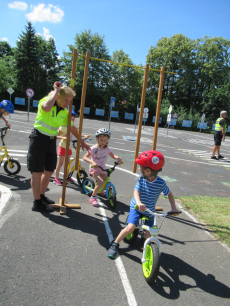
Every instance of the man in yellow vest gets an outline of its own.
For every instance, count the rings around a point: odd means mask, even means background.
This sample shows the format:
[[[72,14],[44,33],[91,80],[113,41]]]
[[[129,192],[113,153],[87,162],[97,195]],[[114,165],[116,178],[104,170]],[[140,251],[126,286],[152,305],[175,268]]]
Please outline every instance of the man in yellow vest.
[[[47,212],[51,212],[54,210],[46,204],[56,203],[52,200],[51,200],[45,196],[45,192],[49,183],[52,174],[56,168],[57,157],[56,146],[56,137],[58,133],[58,128],[62,125],[68,125],[68,116],[69,114],[66,108],[70,105],[75,94],[75,93],[70,87],[66,86],[61,87],[61,82],[54,82],[54,90],[46,97],[40,100],[36,119],[34,125],[34,129],[29,137],[30,141],[27,159],[27,168],[32,174],[31,183],[34,199],[32,209],[34,211]],[[77,128],[71,123],[71,132],[77,139],[78,133]],[[90,150],[90,146],[81,141],[81,145],[83,149]]]
[[[225,158],[223,157],[225,156],[220,155],[220,148],[222,139],[224,142],[225,138],[225,119],[227,116],[227,111],[221,111],[220,113],[220,117],[216,120],[214,136],[214,147],[213,147],[211,159],[216,159],[216,160]],[[215,155],[216,151],[218,156],[216,157]]]

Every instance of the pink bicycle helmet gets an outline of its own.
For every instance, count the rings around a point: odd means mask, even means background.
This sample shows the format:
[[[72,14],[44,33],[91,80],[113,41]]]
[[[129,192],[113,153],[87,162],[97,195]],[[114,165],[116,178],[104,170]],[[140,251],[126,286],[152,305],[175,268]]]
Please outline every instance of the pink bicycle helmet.
[[[141,166],[144,167],[148,167],[155,171],[157,171],[161,169],[164,165],[165,161],[164,162],[164,157],[159,151],[149,150],[142,153],[136,158],[135,162]]]

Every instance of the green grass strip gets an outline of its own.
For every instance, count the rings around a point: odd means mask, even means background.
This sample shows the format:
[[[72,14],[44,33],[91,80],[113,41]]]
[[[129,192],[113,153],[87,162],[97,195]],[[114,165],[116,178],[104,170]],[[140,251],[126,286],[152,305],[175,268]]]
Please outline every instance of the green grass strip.
[[[190,197],[178,197],[182,204],[184,208],[188,210],[192,214],[199,220],[199,222],[203,223],[203,227],[207,229],[219,240],[225,244],[230,248],[230,198],[211,197],[205,196],[206,197],[198,196],[192,196]]]

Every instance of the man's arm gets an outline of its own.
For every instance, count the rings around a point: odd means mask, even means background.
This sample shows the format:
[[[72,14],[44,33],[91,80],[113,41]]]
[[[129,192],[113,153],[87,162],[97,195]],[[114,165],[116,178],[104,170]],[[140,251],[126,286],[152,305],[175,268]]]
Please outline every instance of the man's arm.
[[[48,112],[51,111],[51,110],[55,103],[57,97],[60,91],[61,85],[61,83],[59,82],[55,82],[53,86],[54,87],[54,91],[53,92],[46,101],[42,104],[42,108],[44,112]]]
[[[78,132],[77,128],[73,125],[71,128],[71,132],[77,139],[78,137]],[[81,145],[84,152],[84,148],[85,149],[88,151],[90,150],[90,146],[88,145],[81,139]]]

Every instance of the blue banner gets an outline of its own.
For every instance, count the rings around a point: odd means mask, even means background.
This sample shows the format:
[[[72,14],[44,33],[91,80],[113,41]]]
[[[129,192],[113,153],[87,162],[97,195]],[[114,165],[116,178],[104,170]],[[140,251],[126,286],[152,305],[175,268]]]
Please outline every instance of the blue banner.
[[[119,111],[111,111],[111,117],[118,118],[119,116]]]
[[[105,110],[103,109],[96,109],[95,115],[102,116],[104,116]]]
[[[21,105],[25,105],[25,98],[23,98],[15,97],[15,104]]]
[[[129,113],[125,112],[125,119],[132,120],[133,120],[134,116],[134,114],[133,113]]]
[[[230,132],[230,126],[229,124],[227,131],[228,132]]]
[[[187,120],[183,120],[182,126],[187,127],[191,127],[192,125],[192,121]]]
[[[212,129],[213,130],[215,130],[215,124],[213,124]]]
[[[176,125],[177,119],[171,119],[168,123],[167,121],[168,125]]]
[[[33,107],[38,107],[39,101],[40,100],[33,100]]]
[[[201,122],[198,122],[198,124],[197,128],[203,129],[207,129],[207,123],[202,123],[201,125]]]
[[[161,125],[162,121],[162,117],[159,118],[159,122]],[[155,116],[153,116],[152,122],[155,123]]]
[[[90,108],[86,107],[84,107],[84,114],[90,114]]]

